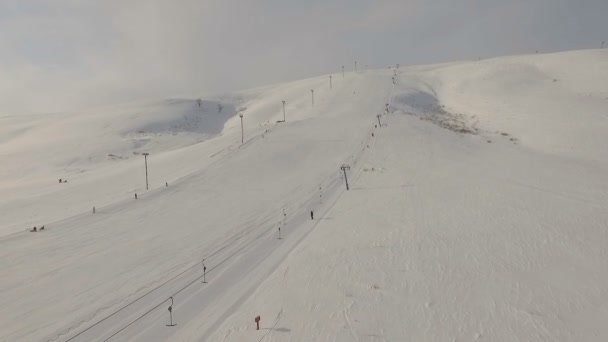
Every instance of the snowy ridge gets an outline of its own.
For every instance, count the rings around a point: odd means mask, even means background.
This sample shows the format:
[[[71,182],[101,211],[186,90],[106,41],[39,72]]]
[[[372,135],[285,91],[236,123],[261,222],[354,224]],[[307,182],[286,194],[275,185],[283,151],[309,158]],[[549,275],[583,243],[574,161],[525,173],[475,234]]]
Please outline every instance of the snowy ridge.
[[[603,148],[608,127],[608,54],[600,49],[395,69],[374,70],[334,76],[331,90],[327,76],[256,89],[203,101],[200,108],[195,99],[178,99],[106,108],[85,113],[3,119],[0,159],[11,167],[3,170],[2,188],[0,255],[0,293],[2,341],[278,341],[514,340],[604,340],[608,283],[606,249],[608,152]],[[151,190],[145,191],[142,152],[150,152],[148,162]],[[348,175],[351,191],[345,191],[342,164],[351,165]],[[35,224],[48,226],[46,231],[33,234],[24,230]],[[243,113],[245,143],[241,144],[241,121],[236,113]],[[262,316],[261,330],[256,332],[252,317]],[[286,100],[286,123],[282,121],[282,100]],[[168,327],[171,296],[173,327]],[[207,267],[204,285],[201,259]],[[58,185],[60,176],[70,182]]]

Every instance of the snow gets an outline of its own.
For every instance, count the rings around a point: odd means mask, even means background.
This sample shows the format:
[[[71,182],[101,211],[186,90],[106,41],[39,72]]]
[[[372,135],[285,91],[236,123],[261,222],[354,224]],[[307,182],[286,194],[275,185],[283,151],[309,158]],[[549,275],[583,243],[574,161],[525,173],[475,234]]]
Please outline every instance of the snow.
[[[398,69],[395,86],[391,82],[395,68],[334,75],[332,90],[326,76],[255,89],[205,100],[199,109],[195,99],[175,99],[101,108],[87,112],[0,118],[0,180],[0,309],[0,341],[299,341],[508,340],[603,341],[608,339],[608,250],[608,192],[606,135],[608,124],[608,53],[602,49],[542,55],[520,56]],[[148,152],[150,191],[145,191],[143,152]],[[351,190],[346,192],[340,165],[348,164]],[[170,297],[174,299],[172,317],[176,326],[168,328]],[[241,123],[237,113],[242,113],[246,142],[241,145]],[[29,233],[28,228],[45,224],[45,232]],[[201,259],[205,258],[207,284],[203,284]],[[256,332],[253,317],[261,315],[261,330]],[[286,123],[283,119],[282,100],[286,101]],[[389,114],[384,114],[384,103],[390,103]],[[312,107],[310,89],[314,89],[315,103]]]

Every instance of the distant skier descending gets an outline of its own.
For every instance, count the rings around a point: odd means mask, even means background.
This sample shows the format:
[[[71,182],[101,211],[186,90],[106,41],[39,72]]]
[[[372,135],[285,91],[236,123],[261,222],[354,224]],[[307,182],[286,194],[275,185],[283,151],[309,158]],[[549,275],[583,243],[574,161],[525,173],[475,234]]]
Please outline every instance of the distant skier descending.
[[[314,214],[312,210],[311,209],[310,216],[311,216],[311,220],[314,220]]]

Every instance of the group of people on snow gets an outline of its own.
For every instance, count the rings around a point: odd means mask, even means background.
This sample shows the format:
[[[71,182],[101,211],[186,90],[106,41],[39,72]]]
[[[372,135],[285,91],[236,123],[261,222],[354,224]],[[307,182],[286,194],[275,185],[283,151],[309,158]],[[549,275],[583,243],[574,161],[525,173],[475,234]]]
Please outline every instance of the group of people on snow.
[[[32,232],[42,231],[46,228],[45,227],[44,225],[39,228],[39,229],[35,226],[29,231]]]
[[[44,225],[39,228],[35,226],[31,229],[29,231],[31,232],[35,232],[42,231],[46,228],[45,227]],[[59,183],[66,183],[69,181],[66,179],[59,178]],[[138,199],[138,196],[136,192],[134,195],[135,199]],[[96,209],[97,208],[93,207],[93,213],[96,213]],[[168,182],[167,183],[166,181],[165,186],[168,187]]]

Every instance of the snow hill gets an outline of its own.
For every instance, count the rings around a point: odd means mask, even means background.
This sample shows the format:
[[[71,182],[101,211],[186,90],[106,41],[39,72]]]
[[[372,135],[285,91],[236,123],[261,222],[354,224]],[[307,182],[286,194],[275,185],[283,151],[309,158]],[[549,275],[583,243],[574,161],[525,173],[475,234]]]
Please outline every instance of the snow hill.
[[[381,69],[333,75],[331,89],[328,75],[206,99],[173,99],[101,108],[85,112],[0,118],[0,341],[540,341],[608,341],[608,167],[608,50],[586,50],[544,55],[517,56],[438,65]],[[144,152],[148,155],[149,191],[145,185]],[[43,225],[46,230],[30,234],[29,228]],[[255,329],[254,317],[261,316],[260,331]],[[343,164],[351,190],[345,190]],[[244,141],[241,145],[241,118],[243,113]],[[282,101],[286,101],[284,123]]]

